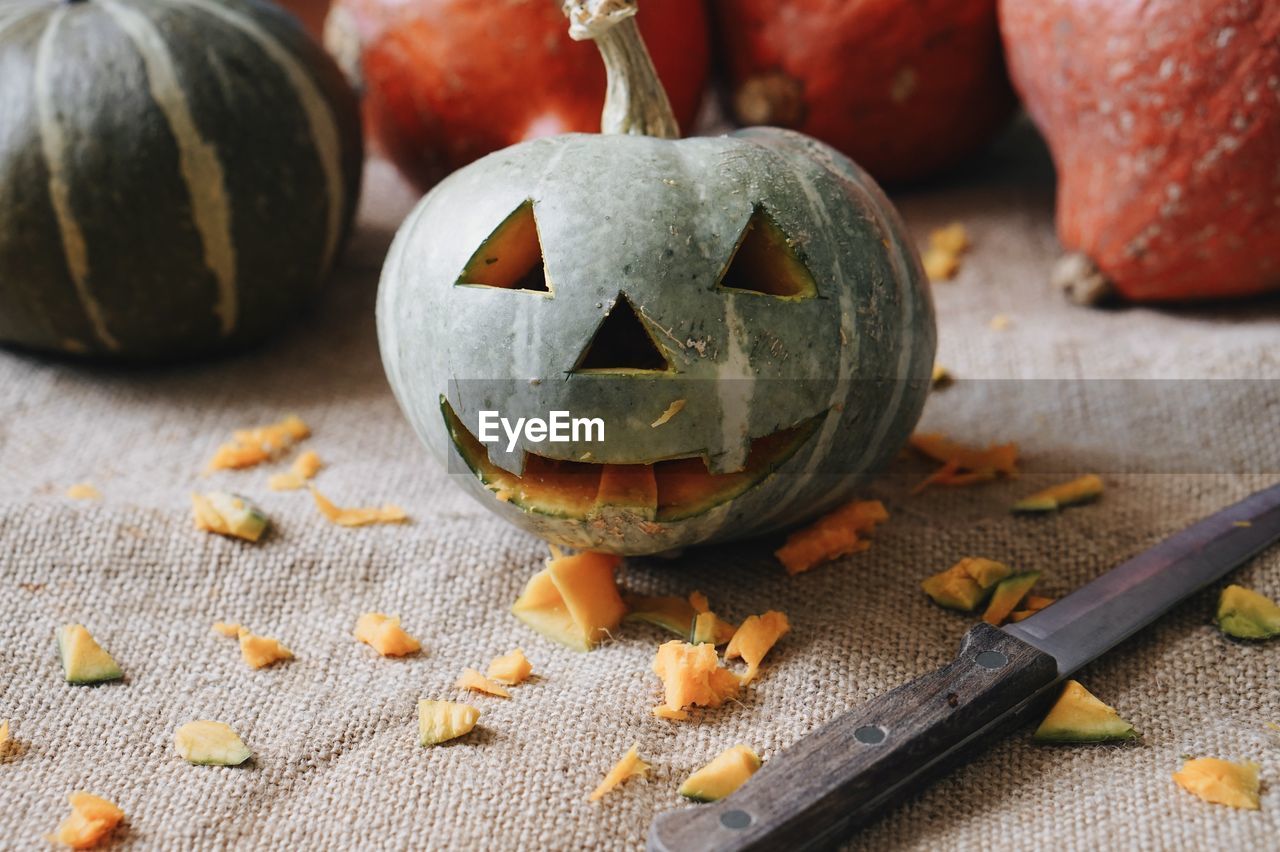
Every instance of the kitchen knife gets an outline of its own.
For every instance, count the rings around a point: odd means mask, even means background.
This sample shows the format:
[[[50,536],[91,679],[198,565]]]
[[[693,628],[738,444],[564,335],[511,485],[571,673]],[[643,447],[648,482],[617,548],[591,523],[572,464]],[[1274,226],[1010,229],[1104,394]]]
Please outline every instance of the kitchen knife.
[[[1064,679],[1155,620],[1185,598],[1210,585],[1280,538],[1280,484],[1276,484],[1199,522],[1124,563],[1029,618],[999,629],[980,622],[966,633],[955,661],[845,713],[773,758],[733,795],[714,803],[662,814],[652,824],[647,847],[654,852],[830,848],[899,796],[1000,734],[1009,732],[1054,693]]]

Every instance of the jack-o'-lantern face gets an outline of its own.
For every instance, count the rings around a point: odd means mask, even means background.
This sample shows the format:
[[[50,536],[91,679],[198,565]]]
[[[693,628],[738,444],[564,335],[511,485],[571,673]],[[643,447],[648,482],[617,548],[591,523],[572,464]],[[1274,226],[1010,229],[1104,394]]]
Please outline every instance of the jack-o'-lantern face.
[[[700,542],[758,534],[800,520],[844,500],[906,441],[927,394],[935,343],[932,309],[918,261],[892,208],[865,174],[835,151],[807,137],[774,129],[750,129],[720,138],[682,139],[632,18],[637,6],[628,0],[564,0],[572,37],[596,39],[611,78],[600,135],[568,135],[515,145],[466,167],[435,187],[401,227],[384,268],[378,303],[379,337],[388,378],[416,432],[480,500],[515,523],[559,544],[625,554],[654,553]],[[556,434],[553,423],[557,412],[588,428]],[[490,431],[495,417],[503,421],[507,439]]]
[[[379,301],[379,332],[389,379],[417,432],[468,488],[506,517],[557,543],[624,553],[656,552],[704,540],[761,533],[813,514],[845,498],[899,448],[920,412],[934,355],[933,313],[917,265],[894,213],[857,167],[813,140],[785,131],[751,130],[725,137],[672,141],[642,137],[576,135],[529,142],[493,155],[451,176],[422,201],[400,232],[385,267]],[[482,429],[482,412],[494,412],[510,424],[556,412],[604,422],[604,440],[545,440]]]
[[[803,416],[799,421],[762,436],[749,435],[741,461],[720,459],[724,471],[711,472],[710,453],[720,434],[693,440],[700,448],[675,442],[636,456],[633,446],[620,447],[617,454],[601,449],[570,458],[525,449],[513,472],[493,463],[481,442],[457,416],[446,399],[441,406],[456,449],[499,499],[511,500],[530,512],[584,518],[607,511],[625,510],[641,521],[677,521],[710,509],[751,488],[799,448],[817,426],[818,416]],[[576,356],[570,351],[559,372],[591,393],[600,391],[602,378],[611,382],[613,392],[626,396],[632,382],[653,377],[647,396],[668,394],[667,406],[648,423],[651,430],[667,426],[689,406],[691,394],[678,397],[670,380],[684,373],[642,310],[635,307],[625,289],[618,292]],[[817,284],[764,206],[755,206],[715,281],[715,291],[732,291],[791,301],[817,298]],[[454,286],[496,288],[556,298],[556,291],[548,279],[532,200],[526,201],[501,223],[470,259]],[[740,445],[719,448],[722,454],[743,451]]]

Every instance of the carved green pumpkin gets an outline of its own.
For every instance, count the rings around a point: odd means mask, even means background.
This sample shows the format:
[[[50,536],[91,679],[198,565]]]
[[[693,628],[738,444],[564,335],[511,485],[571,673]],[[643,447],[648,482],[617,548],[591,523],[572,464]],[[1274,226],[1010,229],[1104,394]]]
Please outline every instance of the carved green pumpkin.
[[[402,407],[424,443],[479,500],[515,523],[557,544],[628,554],[659,552],[704,541],[750,536],[798,522],[846,500],[898,451],[920,416],[936,347],[932,307],[917,258],[894,210],[866,174],[831,148],[795,132],[757,127],[721,137],[678,140],[627,10],[590,18],[599,1],[569,4],[599,43],[615,82],[604,126],[620,132],[539,139],[499,151],[444,180],[422,201],[401,228],[383,270],[377,323],[385,368]],[[539,441],[527,432],[514,442],[481,443],[483,410],[513,421],[557,412],[604,421],[604,440]]]
[[[141,359],[198,353],[256,341],[292,318],[307,303],[335,259],[355,206],[362,155],[355,99],[333,63],[288,14],[258,0],[0,0],[0,342],[80,354]]]

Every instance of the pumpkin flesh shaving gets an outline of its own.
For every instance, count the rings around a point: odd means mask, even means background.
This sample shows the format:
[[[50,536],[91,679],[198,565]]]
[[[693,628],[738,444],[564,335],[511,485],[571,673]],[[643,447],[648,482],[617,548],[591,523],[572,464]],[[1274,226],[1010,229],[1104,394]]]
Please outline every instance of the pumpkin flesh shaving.
[[[305,486],[306,482],[314,478],[323,465],[318,455],[313,451],[307,451],[297,457],[288,471],[272,475],[268,481],[268,487],[272,490],[280,491],[285,490],[298,490]]]
[[[1184,789],[1207,802],[1227,805],[1239,809],[1260,810],[1259,764],[1250,762],[1236,763],[1217,758],[1198,758],[1186,761],[1181,770],[1173,775],[1174,781]]]
[[[175,749],[184,760],[195,765],[233,766],[242,764],[251,757],[252,753],[233,729],[224,723],[208,720],[197,720],[179,727],[175,732]]]
[[[1023,609],[1012,612],[1008,617],[1008,621],[1015,623],[1026,619],[1052,604],[1055,600],[1052,598],[1034,595],[1028,595],[1022,602]]]
[[[378,524],[388,524],[403,523],[408,521],[407,513],[401,508],[393,504],[387,504],[381,507],[341,508],[323,496],[315,487],[311,486],[310,490],[316,505],[320,512],[330,521],[338,526],[354,527]]]
[[[508,654],[497,657],[489,665],[486,672],[486,676],[503,684],[512,685],[525,681],[532,673],[532,665],[521,649],[517,648]]]
[[[410,635],[401,627],[399,618],[375,612],[361,614],[353,631],[356,639],[369,645],[382,656],[402,656],[418,652],[421,648],[420,642]]]
[[[876,525],[887,520],[889,516],[881,501],[851,501],[808,526],[791,534],[784,545],[774,553],[790,575],[801,573],[817,565],[870,547],[870,542],[859,536],[871,532]]]
[[[125,818],[124,812],[112,802],[85,792],[78,791],[67,796],[73,812],[61,822],[54,834],[47,837],[48,841],[76,849],[91,849],[106,838]]]
[[[609,554],[586,552],[548,559],[544,570],[530,578],[521,596],[512,607],[513,614],[540,634],[576,650],[586,651],[605,638],[615,629],[626,613],[626,606],[619,594],[614,574],[622,558]]]
[[[710,802],[719,800],[733,793],[760,768],[762,761],[754,751],[745,745],[737,745],[722,753],[689,777],[678,789],[680,795],[697,802]]]
[[[459,688],[475,691],[502,698],[510,698],[510,692],[498,684],[483,675],[475,669],[467,668],[459,677],[455,685]]]
[[[651,766],[639,758],[637,746],[633,745],[628,751],[608,772],[605,777],[600,783],[588,796],[588,800],[592,802],[597,801],[624,781],[632,777],[644,777]]]
[[[473,706],[455,702],[423,699],[418,704],[419,728],[419,746],[427,747],[461,737],[473,730],[481,713]]]
[[[256,670],[293,658],[293,653],[276,639],[272,637],[256,635],[241,627],[238,637],[242,658],[247,665]]]
[[[664,703],[653,710],[656,717],[680,721],[688,719],[686,708],[693,706],[716,707],[737,694],[740,688],[739,678],[722,665],[713,644],[692,645],[678,640],[672,640],[660,646],[653,663],[652,670],[662,680],[664,691]]]
[[[966,446],[937,433],[913,434],[908,441],[911,447],[931,459],[941,462],[942,466],[913,489],[913,493],[918,493],[935,484],[954,486],[965,486],[994,480],[999,477],[1014,478],[1018,475],[1017,464],[1019,449],[1016,443],[1008,443],[981,449]]]
[[[951,279],[959,269],[960,257],[971,247],[963,224],[956,222],[944,227],[930,232],[928,246],[922,254],[922,263],[927,276],[932,283]]]
[[[232,442],[221,445],[206,467],[206,472],[228,469],[240,469],[254,466],[269,460],[298,442],[310,436],[310,428],[296,415],[290,415],[282,421],[262,427],[235,430]]]
[[[710,610],[708,599],[701,592],[695,591],[689,594],[688,603],[697,614],[692,623],[690,644],[709,642],[715,645],[722,645],[728,643],[737,631],[737,626],[725,621]]]
[[[780,638],[790,631],[789,621],[783,613],[776,611],[768,611],[758,616],[754,615],[747,618],[733,635],[724,654],[726,660],[740,658],[747,664],[747,669],[741,678],[742,685],[749,684],[755,677],[764,657]]]
[[[588,518],[606,508],[619,508],[633,512],[641,520],[671,522],[697,516],[746,492],[792,456],[811,436],[826,413],[752,441],[742,471],[712,474],[704,458],[680,458],[630,464],[609,464],[551,459],[531,452],[525,452],[523,473],[517,475],[490,462],[486,448],[459,419],[448,402],[441,399],[441,407],[450,436],[462,459],[491,492],[526,511],[563,518]]]

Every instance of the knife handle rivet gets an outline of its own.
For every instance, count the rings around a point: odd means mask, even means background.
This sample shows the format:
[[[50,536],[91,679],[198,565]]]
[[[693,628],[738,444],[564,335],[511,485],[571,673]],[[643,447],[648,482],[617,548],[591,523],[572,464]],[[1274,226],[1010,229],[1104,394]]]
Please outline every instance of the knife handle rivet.
[[[1004,654],[998,651],[992,650],[988,650],[979,653],[976,657],[976,662],[982,667],[993,670],[1001,668],[1008,663],[1008,657]]]
[[[723,827],[735,830],[740,830],[750,826],[753,820],[750,814],[744,811],[735,809],[726,812],[720,816],[720,821]]]
[[[881,743],[887,738],[887,733],[885,729],[879,726],[869,725],[857,728],[854,732],[854,736],[856,740],[862,743],[872,745]]]

